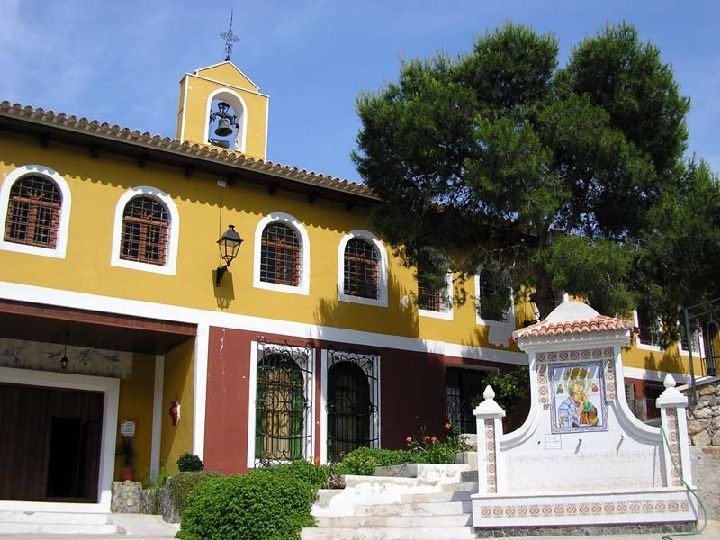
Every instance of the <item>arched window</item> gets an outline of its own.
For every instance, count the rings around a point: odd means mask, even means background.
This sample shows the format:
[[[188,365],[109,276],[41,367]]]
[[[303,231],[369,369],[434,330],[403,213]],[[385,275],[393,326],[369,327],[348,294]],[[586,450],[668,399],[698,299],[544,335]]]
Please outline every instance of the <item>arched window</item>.
[[[387,254],[381,241],[371,232],[364,230],[354,230],[348,232],[341,240],[338,247],[338,301],[351,302],[386,307],[388,300],[387,284],[388,280],[388,263]]]
[[[353,238],[347,242],[344,254],[344,294],[372,299],[378,299],[379,285],[379,258],[375,247],[369,242],[362,238]]]
[[[162,266],[166,264],[168,237],[169,219],[168,212],[164,205],[157,199],[145,196],[134,197],[125,205],[122,216],[122,234],[120,252],[120,258],[125,260]]]
[[[22,177],[13,184],[10,190],[5,226],[5,241],[37,247],[54,249],[57,244],[62,202],[62,197],[57,185],[47,177],[36,175],[27,175]]]
[[[299,285],[302,268],[301,248],[302,248],[299,236],[293,228],[281,222],[272,222],[265,227],[262,234],[260,264],[260,281],[267,283],[295,286]]]
[[[257,288],[286,293],[308,295],[310,287],[310,236],[300,220],[284,212],[272,212],[261,219],[256,226],[254,241],[253,286]]]
[[[66,254],[71,203],[71,194],[68,183],[58,172],[43,165],[32,164],[19,167],[7,173],[0,187],[0,221],[3,225],[3,231],[0,235],[0,249],[4,250],[49,257],[64,258]]]

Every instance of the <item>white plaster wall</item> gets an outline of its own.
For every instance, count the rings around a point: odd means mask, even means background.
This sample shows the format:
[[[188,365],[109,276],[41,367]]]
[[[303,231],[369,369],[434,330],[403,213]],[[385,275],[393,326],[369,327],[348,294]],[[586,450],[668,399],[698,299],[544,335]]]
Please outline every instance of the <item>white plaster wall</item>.
[[[503,492],[513,493],[533,491],[554,492],[581,492],[607,490],[658,488],[662,486],[662,456],[660,440],[654,445],[640,439],[625,429],[618,413],[618,400],[608,403],[608,431],[565,434],[551,434],[551,406],[540,408],[537,425],[524,444],[501,450],[500,458],[503,462],[499,480]],[[559,439],[561,448],[553,448]]]

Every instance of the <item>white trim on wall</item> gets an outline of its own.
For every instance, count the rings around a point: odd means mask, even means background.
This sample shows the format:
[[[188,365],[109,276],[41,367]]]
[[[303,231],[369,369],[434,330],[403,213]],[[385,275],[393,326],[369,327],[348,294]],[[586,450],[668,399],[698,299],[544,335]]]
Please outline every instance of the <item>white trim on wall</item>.
[[[207,96],[204,130],[204,137],[203,142],[210,145],[210,135],[209,131],[210,127],[210,115],[212,111],[212,104],[215,99],[228,103],[237,117],[239,126],[238,133],[235,143],[231,149],[245,153],[246,149],[247,138],[248,108],[242,96],[222,83],[224,86],[213,91]]]
[[[209,324],[198,323],[196,332],[194,354],[194,403],[193,414],[194,418],[193,427],[193,453],[202,459],[204,454],[205,414],[206,405],[207,389],[208,355],[209,343]]]
[[[454,315],[453,276],[451,272],[446,273],[446,283],[445,298],[442,299],[441,310],[437,311],[418,309],[419,316],[439,319],[444,320],[453,320]]]
[[[114,469],[120,380],[116,378],[39,371],[4,367],[0,367],[0,382],[38,386],[73,389],[104,393],[103,419],[98,480],[98,503],[55,503],[31,501],[0,501],[0,510],[27,511],[100,512],[110,513],[112,485]]]
[[[321,356],[320,379],[321,386],[319,407],[320,407],[319,433],[320,449],[320,464],[327,464],[328,460],[327,451],[327,411],[328,389],[327,381],[328,365],[328,353],[327,349],[321,349]]]
[[[163,401],[164,381],[164,367],[165,359],[164,355],[155,355],[155,362],[153,400],[150,465],[150,481],[154,482],[158,479],[162,428]]]
[[[263,218],[256,227],[255,235],[253,267],[253,287],[272,291],[308,295],[310,291],[310,242],[308,234],[302,223],[293,216],[284,212],[273,212]],[[266,227],[273,222],[281,222],[294,230],[300,237],[301,251],[299,284],[295,286],[265,282],[260,280],[261,262],[262,234]]]
[[[338,301],[350,302],[383,307],[387,307],[388,303],[388,259],[386,251],[383,244],[379,238],[371,232],[364,230],[352,230],[343,236],[338,246]],[[363,239],[371,243],[379,255],[378,266],[378,294],[376,299],[362,297],[346,294],[344,290],[344,255],[346,246],[349,241],[356,238]]]
[[[58,258],[65,258],[68,240],[68,232],[71,207],[71,192],[65,179],[56,171],[46,166],[35,164],[20,166],[7,174],[0,189],[0,221],[3,231],[0,237],[0,249],[33,255]],[[51,181],[57,186],[61,196],[60,217],[58,224],[56,247],[52,248],[27,245],[5,240],[4,232],[9,203],[10,191],[15,182],[27,175],[35,175],[44,177]]]
[[[255,467],[255,449],[256,441],[255,437],[256,423],[256,409],[257,381],[258,341],[251,341],[250,345],[248,387],[248,404],[247,427],[248,432],[247,459],[247,467],[251,469]]]
[[[176,275],[177,256],[179,237],[179,214],[175,204],[170,196],[164,192],[152,186],[143,185],[131,188],[120,197],[116,205],[114,218],[111,260],[111,265],[131,269],[166,275]],[[133,198],[139,196],[147,196],[155,199],[164,205],[169,214],[170,221],[167,232],[168,235],[166,261],[164,265],[156,265],[134,261],[125,260],[120,257],[122,240],[122,224],[124,208]]]
[[[146,317],[162,320],[168,320],[265,333],[270,327],[275,334],[306,339],[322,339],[354,345],[378,348],[391,348],[417,352],[469,358],[516,365],[524,365],[528,362],[525,354],[501,349],[391,335],[365,331],[332,327],[286,320],[281,320],[216,311],[203,310],[153,302],[148,302],[21,284],[0,281],[0,298],[11,300],[62,306],[93,311],[109,312],[133,316],[140,313]]]

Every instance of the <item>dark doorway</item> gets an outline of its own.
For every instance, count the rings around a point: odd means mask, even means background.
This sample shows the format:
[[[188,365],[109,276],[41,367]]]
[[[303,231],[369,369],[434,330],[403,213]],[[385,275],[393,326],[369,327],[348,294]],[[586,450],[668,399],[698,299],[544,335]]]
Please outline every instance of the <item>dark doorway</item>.
[[[482,386],[486,375],[486,371],[471,369],[453,368],[447,367],[446,372],[446,417],[460,433],[476,433],[476,421],[472,411],[472,401],[482,395]]]
[[[12,500],[96,502],[99,468],[104,397],[103,393],[2,383],[0,387],[0,432],[2,436],[0,447],[0,499]]]
[[[350,452],[359,447],[365,446],[369,447],[374,446],[374,441],[371,435],[371,422],[373,415],[373,407],[370,396],[370,386],[366,375],[362,368],[352,362],[342,361],[332,365],[328,371],[328,402],[327,407],[328,429],[328,457],[330,461],[335,462],[339,461],[342,455]]]

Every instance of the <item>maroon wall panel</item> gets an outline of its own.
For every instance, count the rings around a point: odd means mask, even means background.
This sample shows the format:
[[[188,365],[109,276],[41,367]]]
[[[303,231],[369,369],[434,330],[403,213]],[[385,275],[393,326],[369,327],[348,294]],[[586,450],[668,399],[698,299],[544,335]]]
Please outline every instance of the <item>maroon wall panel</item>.
[[[206,470],[217,471],[228,474],[247,471],[247,440],[248,388],[250,345],[250,334],[241,331],[211,327],[209,334],[208,374],[207,378],[204,459]]]
[[[431,354],[393,349],[381,349],[381,420],[382,446],[386,448],[405,448],[407,436],[417,437],[423,430],[430,435],[439,435],[444,433],[445,412],[445,381],[444,364],[442,358]]]

